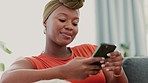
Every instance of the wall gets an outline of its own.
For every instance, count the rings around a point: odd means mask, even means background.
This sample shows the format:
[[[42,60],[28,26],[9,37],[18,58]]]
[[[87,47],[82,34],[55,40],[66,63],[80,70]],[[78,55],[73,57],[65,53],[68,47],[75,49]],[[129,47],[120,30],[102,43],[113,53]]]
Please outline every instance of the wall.
[[[44,28],[42,24],[42,14],[45,3],[49,2],[47,1],[49,0],[1,0],[0,3],[0,11],[1,9],[0,16],[0,41],[4,41],[5,42],[7,47],[9,47],[12,51],[13,53],[10,55],[7,54],[0,49],[0,62],[1,62],[5,63],[6,67],[6,69],[19,57],[27,56],[36,55],[40,54],[44,49],[45,38],[44,37],[43,30]],[[95,0],[86,0],[85,3],[84,7],[81,10],[80,20],[79,27],[79,32],[76,38],[69,46],[72,46],[77,45],[83,43],[89,43],[96,44],[96,29],[95,18]],[[3,72],[0,72],[0,76],[2,73]]]

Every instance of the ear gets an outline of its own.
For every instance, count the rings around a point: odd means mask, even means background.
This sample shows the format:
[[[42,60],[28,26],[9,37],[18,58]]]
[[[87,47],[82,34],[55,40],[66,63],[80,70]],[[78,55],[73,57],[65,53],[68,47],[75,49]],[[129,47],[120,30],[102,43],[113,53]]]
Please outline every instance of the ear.
[[[46,23],[43,24],[45,28],[44,30],[44,34],[46,34],[47,28]]]
[[[43,24],[46,29],[46,23],[43,23]]]
[[[44,29],[44,34],[46,34],[46,29]]]

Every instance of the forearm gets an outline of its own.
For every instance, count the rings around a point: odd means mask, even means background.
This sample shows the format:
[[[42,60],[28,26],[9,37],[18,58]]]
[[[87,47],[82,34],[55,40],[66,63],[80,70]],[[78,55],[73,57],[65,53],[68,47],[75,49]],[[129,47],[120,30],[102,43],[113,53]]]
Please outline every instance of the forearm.
[[[2,77],[2,83],[13,83],[11,82],[16,83],[30,83],[35,82],[41,80],[48,80],[56,78],[62,79],[63,78],[61,73],[60,70],[61,66],[60,66],[58,67],[57,67],[49,69],[38,70],[30,69],[20,69],[9,71],[8,71],[5,73],[4,74]]]

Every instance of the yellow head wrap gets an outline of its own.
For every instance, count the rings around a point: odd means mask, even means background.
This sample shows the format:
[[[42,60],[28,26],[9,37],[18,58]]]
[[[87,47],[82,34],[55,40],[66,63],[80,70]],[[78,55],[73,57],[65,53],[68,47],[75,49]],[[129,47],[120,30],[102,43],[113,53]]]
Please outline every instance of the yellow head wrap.
[[[50,2],[46,4],[43,15],[43,23],[45,23],[45,22],[54,10],[58,8],[59,6],[63,5],[69,8],[74,9],[78,9],[82,7],[83,6],[83,2],[86,0],[51,0]]]

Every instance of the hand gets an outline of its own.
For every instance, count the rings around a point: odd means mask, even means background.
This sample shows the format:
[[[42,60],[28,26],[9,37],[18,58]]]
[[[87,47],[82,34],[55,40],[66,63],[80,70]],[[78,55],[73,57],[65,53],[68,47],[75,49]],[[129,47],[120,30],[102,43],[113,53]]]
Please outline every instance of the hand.
[[[88,77],[90,76],[88,75],[96,75],[101,69],[102,68],[97,65],[89,65],[95,62],[105,61],[104,60],[103,58],[95,58],[91,57],[89,58],[77,57],[75,58],[66,64],[62,66],[64,67],[63,71],[64,77],[67,79],[84,79]]]
[[[113,74],[118,75],[120,75],[122,70],[123,61],[123,57],[119,51],[115,51],[115,52],[110,53],[107,55],[111,58],[106,59],[105,63],[101,66],[103,67],[108,71],[113,71]]]

